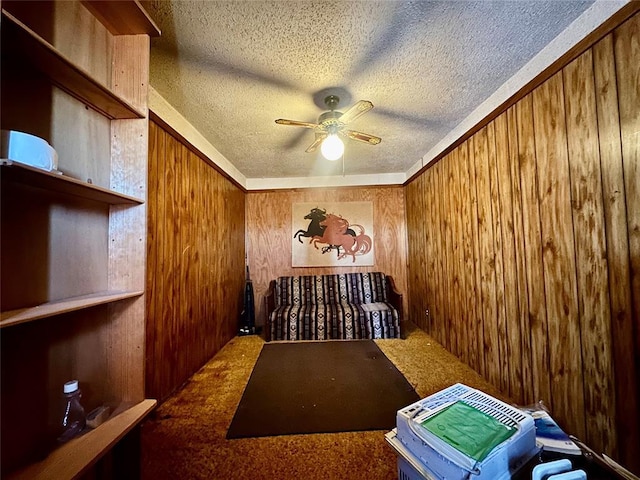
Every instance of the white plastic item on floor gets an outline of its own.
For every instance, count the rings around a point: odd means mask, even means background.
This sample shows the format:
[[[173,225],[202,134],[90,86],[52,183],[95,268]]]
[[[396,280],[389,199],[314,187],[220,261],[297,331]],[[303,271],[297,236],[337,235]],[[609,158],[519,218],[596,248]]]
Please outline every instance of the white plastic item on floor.
[[[550,476],[547,480],[587,480],[586,472],[582,470],[576,470],[574,471],[566,472]]]
[[[507,480],[541,450],[536,445],[534,420],[530,415],[480,391],[461,384],[456,384],[397,411],[393,442],[387,437],[390,444],[414,470],[427,473],[422,478],[432,479],[461,480],[468,478],[471,471],[473,480]],[[458,450],[450,444],[428,431],[422,424],[430,418],[456,402],[461,402],[481,412],[507,427],[516,430],[510,437],[498,444],[482,460],[477,461]],[[413,480],[413,471],[406,478]]]
[[[570,471],[572,467],[571,461],[567,459],[561,459],[554,461],[540,464],[535,466],[532,471],[532,480],[542,480],[547,477],[554,474],[562,473]]]
[[[49,171],[57,170],[58,166],[58,156],[56,151],[42,138],[27,133],[11,130],[0,130],[0,159],[4,159],[27,165]]]

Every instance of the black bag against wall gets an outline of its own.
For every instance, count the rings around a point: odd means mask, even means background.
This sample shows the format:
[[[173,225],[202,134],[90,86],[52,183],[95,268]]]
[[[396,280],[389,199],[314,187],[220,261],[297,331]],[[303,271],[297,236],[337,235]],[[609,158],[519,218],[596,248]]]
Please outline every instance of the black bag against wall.
[[[250,335],[256,333],[255,320],[255,312],[254,295],[252,283],[249,272],[249,268],[247,265],[246,270],[246,277],[244,296],[244,308],[241,313],[239,335]]]

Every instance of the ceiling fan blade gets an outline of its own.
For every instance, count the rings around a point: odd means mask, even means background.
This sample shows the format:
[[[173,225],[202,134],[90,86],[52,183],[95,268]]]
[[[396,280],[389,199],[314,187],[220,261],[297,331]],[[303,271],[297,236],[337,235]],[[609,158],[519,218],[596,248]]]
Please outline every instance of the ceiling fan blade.
[[[283,119],[278,119],[274,122],[281,125],[294,126],[308,128],[315,128],[319,127],[319,125],[314,123],[303,122],[291,120]]]
[[[342,133],[351,139],[367,143],[372,145],[376,145],[381,142],[381,138],[368,134],[351,130],[343,130]]]
[[[370,101],[360,100],[340,116],[339,120],[346,125],[359,117],[373,108],[373,105]]]
[[[316,137],[314,141],[305,151],[307,153],[311,153],[315,151],[322,142],[327,136],[327,134],[325,133],[316,133]]]

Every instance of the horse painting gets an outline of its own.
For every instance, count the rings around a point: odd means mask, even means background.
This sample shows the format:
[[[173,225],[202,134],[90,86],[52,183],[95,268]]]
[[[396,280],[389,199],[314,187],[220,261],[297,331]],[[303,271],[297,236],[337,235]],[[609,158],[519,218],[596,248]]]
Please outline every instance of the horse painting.
[[[300,243],[303,243],[302,237],[307,237],[311,238],[318,235],[322,236],[325,229],[325,227],[320,225],[320,222],[326,218],[326,211],[316,207],[316,208],[311,209],[310,213],[303,217],[307,220],[311,220],[309,224],[306,231],[301,229],[294,234],[294,238],[297,238]]]
[[[366,255],[371,249],[372,245],[372,241],[370,237],[364,233],[365,229],[360,225],[356,224],[350,225],[346,219],[332,214],[326,214],[324,220],[320,221],[320,226],[325,228],[321,234],[313,236],[310,243],[318,250],[318,243],[325,244],[330,247],[323,247],[323,253],[335,247],[338,251],[338,260],[340,260],[348,255],[352,256],[352,262],[356,261],[356,255]],[[353,228],[360,230],[357,234]]]
[[[326,219],[326,210],[315,207],[303,218],[310,221],[307,230],[300,229],[292,236],[297,239],[301,243],[303,243],[302,239],[303,237],[310,238],[310,244],[314,236],[322,236],[326,227],[320,223]],[[348,227],[346,233],[355,237],[356,235],[355,231],[349,228]],[[323,249],[324,254],[335,246],[330,246]],[[339,248],[336,245],[335,248]]]

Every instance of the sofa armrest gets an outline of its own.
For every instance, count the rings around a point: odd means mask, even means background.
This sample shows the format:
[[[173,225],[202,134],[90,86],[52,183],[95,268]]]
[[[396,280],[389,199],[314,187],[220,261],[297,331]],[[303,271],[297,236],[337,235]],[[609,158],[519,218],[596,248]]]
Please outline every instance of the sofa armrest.
[[[266,341],[271,341],[271,326],[270,321],[271,314],[275,309],[275,295],[276,281],[272,280],[269,285],[269,288],[264,297],[264,301],[265,313],[266,317],[265,320],[265,331]]]
[[[403,294],[398,291],[396,287],[393,279],[390,275],[386,277],[387,291],[387,297],[390,304],[398,311],[399,319],[401,322],[404,318],[403,313]]]

